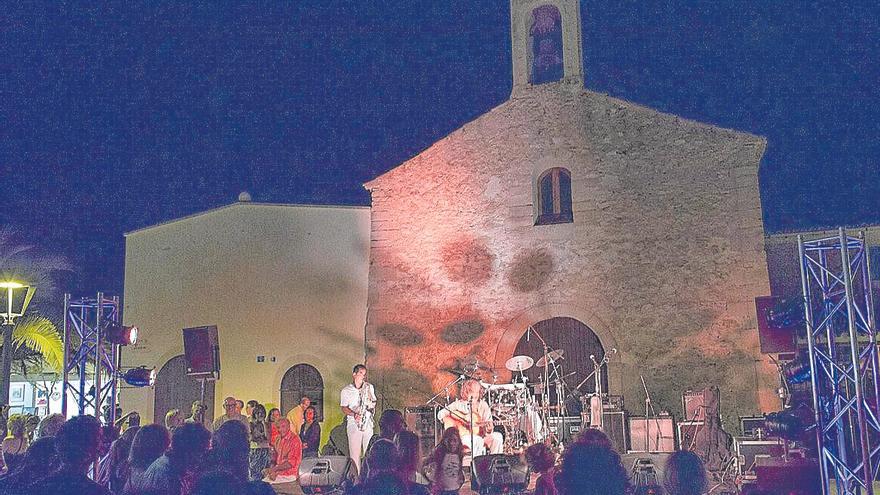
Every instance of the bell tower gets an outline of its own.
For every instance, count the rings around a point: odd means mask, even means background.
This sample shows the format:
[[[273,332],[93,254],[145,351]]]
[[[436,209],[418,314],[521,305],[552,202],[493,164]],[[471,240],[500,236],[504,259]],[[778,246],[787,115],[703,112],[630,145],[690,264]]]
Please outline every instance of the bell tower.
[[[563,84],[581,89],[584,83],[582,52],[582,33],[579,0],[510,0],[512,49],[513,87],[512,95],[516,96],[533,87],[546,84]]]

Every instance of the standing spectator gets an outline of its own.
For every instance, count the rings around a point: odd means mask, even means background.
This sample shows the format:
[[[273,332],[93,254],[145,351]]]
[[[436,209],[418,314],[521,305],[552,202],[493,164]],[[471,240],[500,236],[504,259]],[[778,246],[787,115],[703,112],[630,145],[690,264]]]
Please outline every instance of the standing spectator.
[[[669,457],[665,465],[664,486],[667,495],[699,495],[707,491],[707,480],[706,471],[703,462],[694,452],[683,450],[674,453]]]
[[[35,440],[17,467],[12,471],[0,478],[0,493],[9,495],[28,494],[32,492],[31,486],[42,481],[52,472],[48,467],[58,465],[55,444],[55,438],[50,436]]]
[[[620,456],[610,448],[599,445],[592,445],[576,442],[567,449],[563,457],[561,467],[555,478],[555,484],[558,492],[562,495],[623,495],[627,493],[630,487],[627,472],[621,463]]]
[[[525,452],[525,458],[527,463],[532,471],[539,474],[535,487],[534,495],[556,495],[557,492],[554,481],[555,472],[554,468],[555,464],[555,455],[546,443],[538,443],[528,447]]]
[[[98,481],[105,486],[107,485],[101,481],[100,473],[106,472],[105,464],[108,464],[108,459],[112,445],[119,437],[119,431],[114,425],[102,425],[102,439],[99,450],[99,461],[98,459],[99,476]]]
[[[254,408],[259,404],[258,401],[254,400],[249,400],[246,405],[246,409],[245,415],[249,418],[251,418],[253,414]]]
[[[391,493],[408,494],[407,483],[398,476],[396,470],[398,459],[398,452],[393,442],[381,437],[367,453],[363,463],[368,469],[368,476],[352,489],[352,495],[369,495],[377,493]]]
[[[108,487],[111,492],[115,494],[121,494],[129,475],[129,465],[128,460],[133,440],[140,427],[129,429],[115,441],[111,446],[109,454],[101,464],[99,476],[99,483]]]
[[[248,481],[248,458],[250,449],[249,430],[244,425],[237,421],[227,421],[213,434],[211,448],[206,457],[206,461],[201,470],[202,474],[216,470],[228,472],[242,483]]]
[[[204,404],[200,401],[193,401],[191,408],[191,414],[185,421],[185,423],[196,423],[204,425],[205,421],[205,416],[206,408]]]
[[[164,419],[165,427],[172,433],[178,427],[184,425],[184,419],[179,409],[170,409],[166,414]]]
[[[35,495],[55,495],[65,493],[74,493],[80,495],[110,495],[109,491],[104,487],[89,479],[86,474],[92,464],[97,461],[101,440],[101,423],[93,416],[77,416],[67,421],[58,432],[56,436],[56,449],[60,463],[58,470],[53,474],[33,486],[31,493]]]
[[[281,418],[281,411],[277,408],[272,408],[268,414],[268,421],[269,439],[270,445],[274,445],[275,440],[278,435],[277,421]]]
[[[305,419],[304,418],[305,411],[311,404],[311,399],[307,396],[303,396],[299,404],[290,410],[286,416],[290,423],[291,430],[297,435],[299,435]]]
[[[250,422],[250,442],[249,467],[249,478],[253,481],[257,481],[262,479],[262,472],[271,464],[271,449],[269,441],[268,424],[266,421],[266,411],[264,405],[258,404],[253,408],[253,412]]]
[[[57,414],[51,414],[45,417],[41,420],[37,430],[37,438],[54,437],[66,420],[63,415],[55,413]]]
[[[28,448],[28,443],[25,428],[25,418],[20,415],[12,415],[8,420],[7,424],[8,428],[8,434],[0,446],[0,450],[2,450],[2,465],[5,466],[8,472],[14,469],[16,464],[24,455]]]
[[[190,495],[193,487],[196,468],[202,463],[211,441],[211,434],[200,424],[185,424],[174,432],[171,442],[171,448],[154,462],[150,466],[137,483],[132,483],[131,489],[132,493],[149,493],[153,495]]]
[[[443,495],[456,495],[464,482],[462,467],[464,452],[464,446],[457,428],[451,427],[444,430],[440,441],[429,459],[426,469],[432,482],[433,493]]]
[[[236,413],[243,416],[243,412],[245,407],[245,403],[241,400],[237,399],[236,402]]]
[[[319,423],[315,421],[316,411],[314,407],[310,406],[305,410],[305,421],[301,427],[299,434],[302,442],[303,453],[303,457],[317,457],[321,434],[321,428]]]
[[[40,418],[35,415],[27,415],[25,422],[25,430],[29,445],[30,443],[31,445],[36,438],[35,434],[40,422]]]
[[[275,455],[273,466],[265,470],[264,475],[267,482],[274,483],[283,483],[295,481],[298,476],[298,471],[302,456],[302,446],[298,436],[291,431],[290,426],[290,421],[285,418],[280,418],[277,423],[279,430],[279,436],[273,445]]]
[[[157,424],[151,424],[138,429],[133,438],[131,447],[129,452],[128,463],[129,470],[125,486],[126,491],[133,486],[138,486],[142,481],[144,474],[154,461],[163,455],[168,448],[170,441],[169,432],[164,426]]]
[[[241,422],[244,426],[248,426],[247,418],[241,414],[241,410],[238,405],[239,402],[235,398],[230,396],[224,399],[223,407],[226,412],[215,420],[213,424],[213,431],[217,431],[225,422],[233,420]]]
[[[397,475],[407,484],[409,495],[428,495],[429,491],[427,487],[428,482],[424,478],[419,471],[421,463],[420,446],[420,439],[415,433],[405,430],[398,433],[395,438],[394,443],[398,453],[398,460],[396,468]]]

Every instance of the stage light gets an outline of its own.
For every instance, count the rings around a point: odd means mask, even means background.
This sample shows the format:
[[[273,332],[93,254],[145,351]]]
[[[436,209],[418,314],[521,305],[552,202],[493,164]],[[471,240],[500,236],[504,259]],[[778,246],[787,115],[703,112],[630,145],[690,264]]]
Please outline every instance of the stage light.
[[[135,387],[142,387],[151,386],[155,385],[156,373],[155,369],[149,369],[143,366],[136,368],[131,368],[122,375],[122,379],[128,384]]]
[[[138,336],[138,329],[136,326],[132,326],[110,325],[105,331],[105,340],[110,343],[126,346],[136,344]]]
[[[810,362],[803,357],[789,363],[783,367],[783,375],[786,381],[790,385],[794,385],[807,382],[811,377]]]
[[[781,411],[768,414],[765,419],[764,426],[765,432],[771,436],[775,435],[790,440],[797,440],[802,436],[805,430],[803,421],[798,415],[790,411]]]

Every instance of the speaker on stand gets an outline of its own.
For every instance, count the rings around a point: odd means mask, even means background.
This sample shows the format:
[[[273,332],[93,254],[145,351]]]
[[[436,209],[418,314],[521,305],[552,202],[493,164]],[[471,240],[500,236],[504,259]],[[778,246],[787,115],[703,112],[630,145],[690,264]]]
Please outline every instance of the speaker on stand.
[[[200,381],[201,388],[200,401],[204,404],[205,396],[205,380],[219,380],[220,364],[220,347],[217,327],[213,325],[200,327],[186,328],[182,329],[186,370],[186,374]]]

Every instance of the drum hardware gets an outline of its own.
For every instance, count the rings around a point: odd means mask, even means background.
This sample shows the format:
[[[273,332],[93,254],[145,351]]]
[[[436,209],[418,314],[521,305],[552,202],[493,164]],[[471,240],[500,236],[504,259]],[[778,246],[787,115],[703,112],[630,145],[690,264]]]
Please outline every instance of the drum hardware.
[[[529,369],[534,365],[534,361],[530,356],[518,355],[520,356],[515,356],[509,359],[505,362],[505,366],[509,371],[516,372],[520,372],[520,373]]]
[[[546,367],[549,363],[551,364],[563,359],[564,355],[564,350],[558,349],[559,350],[554,350],[547,353],[534,364],[539,367]]]

